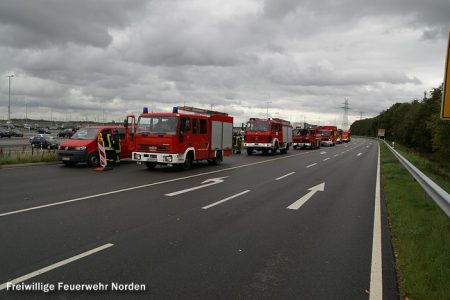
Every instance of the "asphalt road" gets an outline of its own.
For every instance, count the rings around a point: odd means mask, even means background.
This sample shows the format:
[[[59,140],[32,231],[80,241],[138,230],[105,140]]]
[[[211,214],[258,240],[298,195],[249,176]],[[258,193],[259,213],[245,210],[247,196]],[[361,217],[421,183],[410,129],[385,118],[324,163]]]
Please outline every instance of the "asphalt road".
[[[0,169],[0,298],[13,299],[34,298],[76,299],[85,297],[111,299],[133,298],[158,299],[369,299],[371,285],[372,247],[374,224],[375,187],[377,170],[378,146],[374,140],[353,139],[350,143],[316,150],[292,150],[286,155],[265,156],[244,154],[226,158],[221,166],[210,166],[202,162],[186,173],[168,167],[151,170],[127,161],[110,172],[97,172],[85,166],[69,168],[58,165]],[[398,299],[393,259],[382,196],[381,201],[383,299]],[[15,280],[24,284],[109,284],[105,291],[86,291],[26,292],[6,290],[6,282]],[[112,291],[112,283],[145,285],[145,291]]]

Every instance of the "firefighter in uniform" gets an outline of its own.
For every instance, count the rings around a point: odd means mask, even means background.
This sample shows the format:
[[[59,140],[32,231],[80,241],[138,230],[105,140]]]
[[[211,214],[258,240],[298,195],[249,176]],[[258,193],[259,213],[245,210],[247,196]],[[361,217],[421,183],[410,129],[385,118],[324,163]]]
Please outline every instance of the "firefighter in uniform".
[[[113,143],[113,147],[115,156],[115,164],[118,165],[120,164],[120,154],[121,150],[120,137],[119,133],[117,129],[115,129],[112,143]]]
[[[106,155],[106,159],[109,165],[115,162],[115,151],[113,147],[112,139],[111,135],[111,131],[112,130],[108,129],[102,132],[104,142],[104,146]]]
[[[241,154],[241,138],[240,134],[233,134],[233,149],[235,154]]]

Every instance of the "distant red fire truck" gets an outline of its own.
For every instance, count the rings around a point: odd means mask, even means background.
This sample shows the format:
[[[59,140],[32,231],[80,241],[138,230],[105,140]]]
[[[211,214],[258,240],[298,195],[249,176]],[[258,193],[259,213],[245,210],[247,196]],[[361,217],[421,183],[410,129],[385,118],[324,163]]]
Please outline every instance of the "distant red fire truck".
[[[293,147],[294,149],[301,148],[307,148],[311,149],[320,148],[321,144],[321,135],[318,127],[312,127],[314,128],[300,129],[295,129],[293,132]]]
[[[321,134],[322,138],[322,142],[321,140],[322,145],[331,146],[335,146],[335,143],[336,145],[338,135],[337,128],[336,126],[321,126],[320,129]]]
[[[247,149],[247,154],[251,156],[254,150],[260,150],[264,155],[270,152],[273,156],[279,149],[282,154],[286,154],[292,144],[292,132],[293,128],[290,122],[288,121],[276,118],[262,119],[254,118],[250,118],[246,127],[244,139],[244,145]]]
[[[351,137],[351,131],[349,130],[343,130],[342,133],[342,142],[348,143],[349,141],[350,143]]]
[[[172,113],[149,113],[144,107],[144,111],[139,117],[136,124],[135,116],[128,116],[124,123],[126,127],[133,127],[127,133],[134,136],[135,149],[132,155],[132,160],[141,163],[145,163],[149,170],[157,165],[180,166],[185,170],[190,169],[193,161],[206,160],[212,164],[219,165],[222,161],[224,156],[232,155],[232,140],[233,118],[225,113],[184,106],[182,107],[174,107]]]

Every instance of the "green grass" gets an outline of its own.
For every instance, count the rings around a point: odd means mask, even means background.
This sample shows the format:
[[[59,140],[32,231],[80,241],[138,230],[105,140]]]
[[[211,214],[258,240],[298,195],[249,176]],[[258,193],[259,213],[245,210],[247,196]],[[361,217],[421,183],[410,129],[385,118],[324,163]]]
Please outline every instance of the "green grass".
[[[56,151],[41,151],[33,154],[29,153],[18,153],[15,155],[1,155],[0,158],[0,165],[17,164],[29,163],[46,162],[57,161],[58,159]]]
[[[407,148],[400,145],[396,145],[395,148],[398,152],[429,177],[445,190],[450,193],[450,160],[445,163],[436,161],[432,159],[432,156],[419,153],[413,150]]]
[[[402,299],[406,296],[410,299],[450,299],[450,219],[425,193],[382,142],[381,144],[381,154],[382,174],[384,181],[384,191],[387,204],[391,234],[395,253],[399,287]],[[414,155],[409,153],[407,159],[414,163],[415,159],[424,163],[422,158],[409,159]],[[433,174],[433,176],[445,182],[445,178],[440,175]],[[427,172],[434,173],[429,170]]]

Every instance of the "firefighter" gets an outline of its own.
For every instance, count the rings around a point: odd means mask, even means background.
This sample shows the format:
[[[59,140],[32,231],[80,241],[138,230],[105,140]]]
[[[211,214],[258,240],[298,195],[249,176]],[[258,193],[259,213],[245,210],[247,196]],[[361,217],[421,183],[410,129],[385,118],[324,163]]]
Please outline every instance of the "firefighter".
[[[111,136],[111,130],[109,129],[105,129],[107,130],[102,131],[102,134],[104,142],[104,146],[106,155],[106,159],[109,163],[108,164],[116,162],[115,161],[115,151],[113,147],[113,142]]]
[[[115,129],[114,131],[113,142],[113,147],[115,155],[115,164],[118,165],[120,164],[120,154],[121,150],[120,137],[118,130],[119,129]]]
[[[236,154],[240,154],[241,152],[241,138],[240,134],[233,134],[233,152]]]

